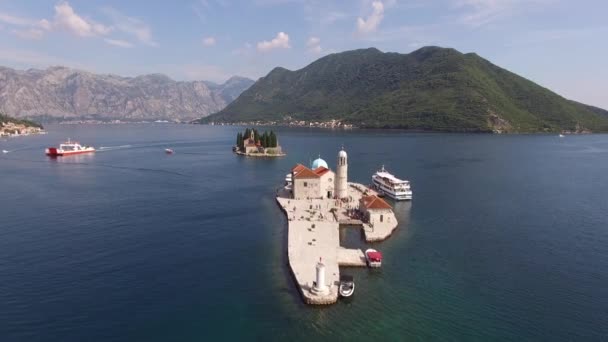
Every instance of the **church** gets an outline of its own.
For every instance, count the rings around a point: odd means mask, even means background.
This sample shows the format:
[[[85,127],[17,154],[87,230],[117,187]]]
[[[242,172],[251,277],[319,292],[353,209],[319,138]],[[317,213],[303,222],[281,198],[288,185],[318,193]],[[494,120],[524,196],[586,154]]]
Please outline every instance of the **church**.
[[[343,149],[338,153],[336,173],[330,170],[326,161],[320,158],[314,160],[310,168],[298,163],[291,171],[292,189],[292,194],[293,198],[299,200],[303,199],[340,198],[340,199],[348,197],[347,169],[348,165],[347,160],[347,154]]]

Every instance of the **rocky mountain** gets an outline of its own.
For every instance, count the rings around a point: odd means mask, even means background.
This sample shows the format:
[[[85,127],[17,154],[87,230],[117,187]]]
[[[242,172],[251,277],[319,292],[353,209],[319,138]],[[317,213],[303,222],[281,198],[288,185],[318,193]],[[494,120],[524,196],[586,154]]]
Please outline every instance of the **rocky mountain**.
[[[114,75],[103,75],[62,67],[52,67],[45,70],[31,69],[24,71],[0,67],[0,111],[12,116],[42,119],[81,119],[85,118],[104,120],[117,119],[130,121],[157,120],[187,121],[219,111],[251,85],[254,81],[240,77],[233,77],[223,84],[209,84],[203,81],[183,82],[175,81],[164,75],[154,74],[132,77],[122,77]]]
[[[233,101],[245,90],[256,82],[252,80],[247,78],[237,76],[233,76],[224,83],[223,84],[219,84],[212,82],[205,82],[206,85],[213,91],[219,94],[220,96],[227,104]]]
[[[293,71],[277,67],[257,82],[220,112],[199,121],[203,122],[298,121],[326,121],[334,119],[361,127],[403,128],[419,130],[492,132],[608,131],[608,111],[568,100],[526,79],[495,65],[473,53],[464,54],[451,48],[425,47],[408,54],[384,53],[374,48],[350,51],[328,55],[299,70]]]

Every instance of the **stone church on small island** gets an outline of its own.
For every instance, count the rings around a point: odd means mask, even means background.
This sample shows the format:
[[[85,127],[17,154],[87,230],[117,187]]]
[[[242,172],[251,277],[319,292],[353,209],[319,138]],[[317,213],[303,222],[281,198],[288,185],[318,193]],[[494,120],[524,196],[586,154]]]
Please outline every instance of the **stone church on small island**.
[[[343,149],[338,153],[337,168],[336,173],[329,169],[327,162],[320,157],[312,162],[311,169],[301,164],[297,164],[291,171],[290,177],[292,181],[292,194],[294,199],[327,198],[348,198],[347,167],[347,154]]]

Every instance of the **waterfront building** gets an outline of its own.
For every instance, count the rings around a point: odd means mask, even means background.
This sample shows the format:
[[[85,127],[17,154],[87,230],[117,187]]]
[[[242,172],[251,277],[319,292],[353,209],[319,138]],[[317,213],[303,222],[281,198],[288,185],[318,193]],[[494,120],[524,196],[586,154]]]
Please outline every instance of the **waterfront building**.
[[[343,199],[348,198],[347,169],[347,155],[343,149],[338,153],[337,174],[329,169],[327,162],[320,157],[313,161],[310,168],[298,163],[291,171],[292,187],[292,195],[294,199],[307,199],[338,198]]]
[[[362,196],[359,201],[359,210],[363,215],[365,220],[373,226],[376,223],[384,223],[386,219],[390,220],[389,216],[393,215],[392,207],[384,200],[374,195],[368,196]]]
[[[322,160],[313,165],[318,167],[311,169],[301,164],[296,165],[292,170],[292,180],[293,184],[292,189],[292,194],[294,199],[310,199],[333,198],[334,189],[333,184],[334,174],[330,169],[322,165],[328,165]]]

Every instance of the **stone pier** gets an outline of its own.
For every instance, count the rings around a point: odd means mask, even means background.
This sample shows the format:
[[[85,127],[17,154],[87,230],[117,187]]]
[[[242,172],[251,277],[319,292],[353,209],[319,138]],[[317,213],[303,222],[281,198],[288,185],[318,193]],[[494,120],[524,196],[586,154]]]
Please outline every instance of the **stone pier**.
[[[387,238],[397,226],[397,221],[392,210],[384,222],[375,222],[373,225],[352,217],[352,213],[358,208],[359,200],[364,195],[373,194],[372,190],[360,184],[349,182],[347,202],[333,199],[311,199],[297,200],[290,198],[290,193],[282,189],[277,195],[276,200],[288,218],[288,253],[289,265],[304,301],[308,304],[322,305],[335,303],[339,297],[338,290],[340,275],[339,266],[350,267],[366,267],[364,252],[358,249],[348,249],[340,246],[339,235],[340,224],[361,225],[367,241],[379,241]],[[325,293],[319,294],[312,291],[316,277],[316,264],[321,260],[325,267],[325,282],[329,290]]]

